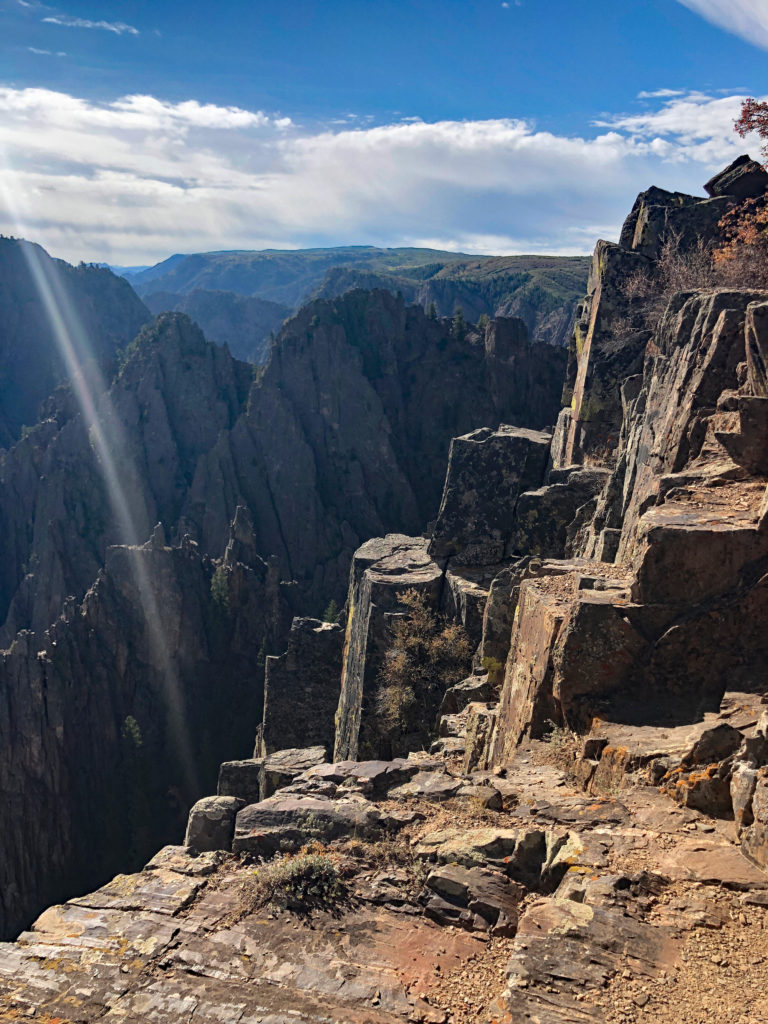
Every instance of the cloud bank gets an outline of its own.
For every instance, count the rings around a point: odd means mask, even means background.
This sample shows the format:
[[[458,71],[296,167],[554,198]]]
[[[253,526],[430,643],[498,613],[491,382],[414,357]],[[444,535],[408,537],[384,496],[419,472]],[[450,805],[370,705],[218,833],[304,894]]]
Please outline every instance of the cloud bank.
[[[590,251],[597,237],[615,237],[636,193],[652,184],[696,192],[711,173],[748,148],[731,130],[740,105],[740,96],[672,95],[665,90],[639,114],[604,116],[588,138],[541,131],[528,121],[511,119],[430,122],[412,121],[370,126],[366,120],[306,128],[263,112],[189,101],[174,104],[152,96],[126,96],[109,103],[97,103],[52,90],[0,88],[0,232],[28,236],[61,257],[129,264],[156,261],[172,253],[234,248],[293,247],[342,244],[425,245],[471,252],[576,253]]]
[[[684,6],[703,17],[708,21],[733,34],[741,37],[751,44],[768,49],[768,0],[679,0]]]

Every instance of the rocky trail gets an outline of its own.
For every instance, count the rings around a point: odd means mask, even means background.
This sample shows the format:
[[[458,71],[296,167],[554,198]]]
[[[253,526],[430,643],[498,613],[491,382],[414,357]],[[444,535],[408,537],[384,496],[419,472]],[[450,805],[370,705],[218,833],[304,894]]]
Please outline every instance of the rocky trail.
[[[549,743],[526,746],[503,773],[453,773],[441,757],[422,754],[391,762],[322,763],[304,770],[266,799],[251,805],[232,795],[208,799],[193,809],[185,847],[165,847],[139,874],[119,877],[96,892],[50,909],[14,944],[1,947],[2,1019],[78,1021],[395,1021],[463,1022],[477,1021],[625,1022],[677,1020],[696,1022],[715,1018],[750,1024],[767,1020],[763,986],[768,975],[768,875],[743,856],[732,824],[679,805],[645,780],[627,780],[609,795],[586,794],[576,779],[585,762],[579,754],[566,771],[548,762],[569,757]],[[346,893],[336,906],[304,912],[277,906],[249,907],[242,894],[263,856],[308,846],[335,860],[344,879]],[[248,785],[252,767],[243,762],[238,772],[222,770],[229,790]],[[701,728],[692,748],[707,741],[733,715],[727,712]],[[307,751],[281,752],[281,771],[306,764]],[[748,745],[764,707],[755,704],[741,735]]]

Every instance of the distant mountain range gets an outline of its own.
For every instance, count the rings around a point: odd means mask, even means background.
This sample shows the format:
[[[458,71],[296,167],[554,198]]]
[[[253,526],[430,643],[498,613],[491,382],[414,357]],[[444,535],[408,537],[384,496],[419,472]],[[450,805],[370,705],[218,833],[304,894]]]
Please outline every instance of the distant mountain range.
[[[323,249],[215,252],[173,256],[151,268],[124,270],[123,274],[153,312],[184,311],[194,318],[211,341],[228,344],[235,357],[261,363],[267,356],[270,335],[290,315],[312,298],[335,298],[351,290],[380,288],[402,295],[406,302],[434,309],[438,316],[451,316],[459,306],[468,320],[475,321],[481,316],[519,316],[525,321],[534,340],[554,344],[567,344],[577,300],[584,294],[590,260],[586,257],[513,256],[476,256],[430,249],[352,246]],[[243,303],[243,297],[260,302]]]

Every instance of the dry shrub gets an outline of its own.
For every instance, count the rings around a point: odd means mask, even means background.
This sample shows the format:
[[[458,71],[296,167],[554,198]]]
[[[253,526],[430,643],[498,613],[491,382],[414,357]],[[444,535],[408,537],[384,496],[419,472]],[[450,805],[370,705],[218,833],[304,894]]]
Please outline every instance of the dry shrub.
[[[720,283],[727,287],[764,289],[768,287],[768,197],[762,197],[744,201],[726,214],[719,223],[725,240],[714,254],[715,267]]]
[[[657,260],[651,274],[638,270],[629,275],[623,287],[624,296],[629,300],[629,311],[627,316],[616,319],[613,323],[613,333],[617,336],[624,336],[634,331],[654,331],[662,319],[670,300],[676,293],[710,289],[720,284],[722,275],[716,262],[712,245],[700,237],[692,247],[681,248],[681,237],[679,233],[671,233],[662,243]]]
[[[470,640],[462,626],[435,614],[429,607],[425,597],[414,590],[410,590],[402,597],[402,603],[408,611],[407,617],[397,620],[392,629],[392,643],[387,652],[379,676],[375,700],[377,717],[382,731],[399,734],[429,730],[446,689],[466,677],[469,671],[472,653]]]
[[[260,864],[241,884],[239,895],[238,920],[267,905],[305,913],[313,909],[334,910],[345,900],[346,892],[336,860],[333,856],[310,849],[305,849],[294,855],[278,855],[273,860]]]
[[[567,727],[560,726],[549,720],[550,731],[544,740],[548,745],[548,761],[564,771],[571,773],[580,757],[583,740],[577,733]]]

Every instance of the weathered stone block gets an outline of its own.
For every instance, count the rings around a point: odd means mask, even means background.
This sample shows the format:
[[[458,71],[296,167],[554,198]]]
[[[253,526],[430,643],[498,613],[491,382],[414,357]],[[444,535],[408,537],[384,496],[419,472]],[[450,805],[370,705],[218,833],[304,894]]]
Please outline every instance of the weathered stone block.
[[[768,870],[768,769],[762,769],[759,774],[752,797],[751,810],[754,822],[742,833],[742,850],[747,857],[764,870]]]
[[[427,540],[393,534],[369,541],[355,552],[351,569],[346,632],[340,696],[336,717],[335,760],[391,756],[390,744],[378,726],[375,699],[378,676],[386,650],[391,640],[387,616],[404,612],[402,597],[411,590],[424,594],[432,608],[437,608],[443,574],[442,567],[427,554]],[[431,730],[431,720],[425,727]]]
[[[475,770],[487,770],[490,766],[490,756],[491,744],[498,713],[496,706],[486,703],[477,702],[468,705],[465,747],[464,770],[467,774]]]
[[[264,706],[261,753],[267,754],[281,749],[321,745],[331,751],[335,736],[335,716],[340,694],[344,631],[341,626],[309,618],[294,618],[288,638],[287,650],[282,656],[266,658]]]
[[[768,175],[759,163],[745,154],[739,157],[728,166],[713,176],[703,187],[709,196],[728,196],[740,201],[761,196],[768,188]]]
[[[199,853],[220,850],[227,851],[231,849],[235,825],[236,814],[244,804],[242,800],[227,796],[214,796],[201,799],[191,809],[184,843]]]
[[[326,761],[326,750],[321,745],[307,748],[295,748],[277,751],[264,758],[261,773],[260,799],[264,800],[281,788],[290,784],[296,777],[309,769],[321,764]]]
[[[261,790],[263,783],[264,758],[256,758],[221,763],[219,770],[217,796],[235,797],[247,804],[258,802],[261,798]]]
[[[736,589],[745,570],[768,553],[768,537],[754,526],[743,521],[702,519],[695,509],[663,505],[651,509],[640,519],[635,561],[636,581],[632,589],[633,599],[641,603],[692,605]]]
[[[549,433],[502,425],[495,431],[484,428],[452,440],[441,506],[429,550],[431,556],[438,559],[452,557],[460,564],[477,565],[498,563],[502,558],[514,524],[514,511],[519,494],[539,486],[543,479],[551,438]]]

